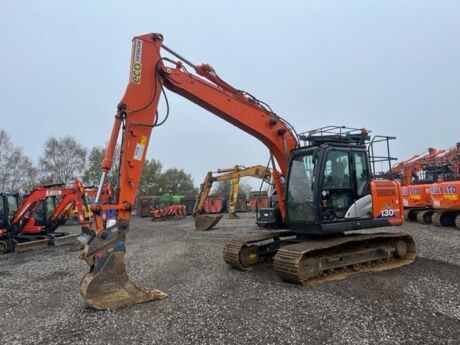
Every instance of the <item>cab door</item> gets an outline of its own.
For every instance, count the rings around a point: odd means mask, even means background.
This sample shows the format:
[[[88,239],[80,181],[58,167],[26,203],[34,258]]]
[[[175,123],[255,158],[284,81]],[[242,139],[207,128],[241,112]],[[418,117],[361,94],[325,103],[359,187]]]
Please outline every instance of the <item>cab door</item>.
[[[325,157],[323,161],[323,166],[321,179],[322,181],[322,187],[320,191],[321,209],[322,222],[333,221],[344,218],[347,211],[355,200],[355,189],[352,177],[353,169],[351,169],[351,159],[349,150],[337,148],[333,148],[326,151]]]

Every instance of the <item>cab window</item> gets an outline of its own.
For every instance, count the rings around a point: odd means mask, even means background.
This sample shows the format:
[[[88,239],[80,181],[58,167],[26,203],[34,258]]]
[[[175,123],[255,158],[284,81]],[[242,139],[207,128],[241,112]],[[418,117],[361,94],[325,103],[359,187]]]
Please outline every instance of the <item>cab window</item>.
[[[354,152],[353,155],[355,169],[356,175],[356,179],[357,195],[360,197],[365,195],[365,190],[369,180],[369,171],[367,163],[366,152]]]
[[[16,212],[18,207],[17,200],[16,196],[12,195],[10,195],[7,197],[8,203],[9,216],[13,216],[15,212]]]
[[[300,155],[294,158],[291,164],[287,194],[287,208],[291,222],[313,222],[315,219],[314,204],[314,193],[313,189],[314,179],[314,161],[312,151],[304,155]]]
[[[328,153],[327,158],[325,165],[324,172],[324,189],[330,189],[351,188],[350,170],[349,157],[347,151],[332,150]]]

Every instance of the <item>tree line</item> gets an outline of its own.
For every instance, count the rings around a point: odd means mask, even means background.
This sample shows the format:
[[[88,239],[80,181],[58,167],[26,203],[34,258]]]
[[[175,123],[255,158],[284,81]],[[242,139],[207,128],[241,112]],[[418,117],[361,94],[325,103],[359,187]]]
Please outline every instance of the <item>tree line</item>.
[[[100,167],[105,153],[105,147],[94,147],[88,150],[71,137],[56,138],[52,136],[46,140],[43,151],[36,164],[25,154],[21,148],[13,144],[6,130],[0,129],[0,191],[27,191],[39,184],[68,182],[80,177],[85,185],[98,185],[101,173]],[[181,195],[195,195],[198,191],[193,182],[191,175],[182,169],[171,168],[164,171],[161,163],[157,159],[145,160],[142,175],[140,182],[138,195],[160,195],[164,194]],[[116,188],[119,159],[119,148],[117,148],[114,160],[114,165],[108,174],[107,181]]]

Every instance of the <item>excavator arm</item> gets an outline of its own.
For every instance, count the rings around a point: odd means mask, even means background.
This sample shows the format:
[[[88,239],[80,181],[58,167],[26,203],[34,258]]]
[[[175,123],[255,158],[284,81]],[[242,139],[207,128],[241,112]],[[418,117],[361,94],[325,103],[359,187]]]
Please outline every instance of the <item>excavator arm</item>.
[[[80,292],[89,306],[100,309],[113,308],[167,297],[164,293],[158,290],[142,290],[129,281],[125,271],[124,257],[126,233],[129,227],[129,221],[135,198],[139,187],[139,183],[152,130],[160,125],[157,110],[160,97],[164,87],[188,99],[258,139],[267,146],[272,156],[273,178],[280,202],[281,214],[285,216],[285,209],[281,177],[287,174],[289,154],[298,146],[297,137],[292,127],[265,104],[246,92],[234,88],[219,78],[213,68],[208,65],[195,66],[163,44],[163,36],[159,34],[149,34],[133,38],[131,65],[128,85],[124,96],[118,105],[111,135],[102,165],[102,173],[95,204],[92,209],[96,217],[94,233],[81,253],[81,257],[90,267],[90,272],[82,279]],[[121,153],[119,173],[119,191],[116,202],[110,205],[98,204],[106,174],[111,169],[116,145],[121,136]],[[107,209],[117,209],[117,224],[113,227],[104,229],[100,214]],[[161,56],[160,52],[162,48],[180,60],[176,62]],[[192,67],[198,75],[190,73],[184,67],[184,63]]]

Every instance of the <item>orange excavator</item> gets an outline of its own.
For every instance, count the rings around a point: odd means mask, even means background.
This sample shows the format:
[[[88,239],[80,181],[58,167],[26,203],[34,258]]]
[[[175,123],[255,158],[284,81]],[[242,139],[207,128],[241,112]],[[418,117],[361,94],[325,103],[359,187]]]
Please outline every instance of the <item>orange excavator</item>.
[[[445,150],[438,150],[433,148],[429,148],[426,152],[412,156],[412,157],[405,161],[400,162],[396,164],[391,168],[391,172],[393,176],[401,181],[401,185],[405,186],[414,184],[419,183],[421,179],[418,174],[422,171],[425,164],[444,151]]]
[[[427,165],[425,169],[441,176],[440,181],[432,185],[430,190],[432,206],[434,210],[431,220],[437,226],[455,226],[460,229],[460,143],[457,143],[456,145],[446,150],[435,157]]]
[[[164,88],[184,97],[261,141],[270,150],[273,179],[277,194],[279,210],[288,230],[264,232],[259,236],[245,240],[232,241],[225,245],[223,255],[225,261],[229,266],[243,270],[272,257],[275,270],[283,280],[300,283],[315,280],[342,278],[351,273],[386,270],[411,263],[415,256],[415,243],[409,235],[402,233],[347,233],[353,230],[399,225],[403,222],[403,211],[399,184],[391,180],[373,179],[366,144],[370,137],[368,130],[347,130],[342,127],[316,130],[299,136],[288,122],[276,114],[268,105],[247,92],[235,88],[221,79],[210,65],[195,65],[175,52],[164,44],[162,35],[156,33],[139,36],[133,39],[129,82],[124,96],[118,105],[112,131],[102,166],[101,187],[112,164],[116,144],[121,131],[121,156],[119,168],[119,189],[114,203],[110,205],[98,204],[100,187],[95,202],[91,208],[95,215],[94,229],[80,256],[89,266],[89,271],[81,280],[80,291],[87,305],[97,309],[110,309],[168,297],[165,293],[157,289],[145,290],[131,282],[126,273],[124,256],[126,236],[152,129],[160,126],[167,120],[167,113],[161,121],[157,111],[161,94],[164,94],[169,113],[169,107]],[[117,210],[117,223],[113,226],[104,228],[101,213],[109,208]],[[179,60],[175,61],[160,54],[162,49]],[[195,73],[190,72],[185,65],[193,69]]]
[[[391,169],[391,173],[395,178],[399,180],[402,186],[401,191],[403,202],[405,219],[411,221],[418,221],[422,223],[431,223],[431,218],[434,211],[432,208],[430,192],[431,184],[435,182],[432,178],[427,178],[424,173],[424,167],[426,167],[427,162],[431,160],[439,154],[445,151],[429,147],[427,151],[421,154],[414,155],[410,158],[394,165]]]
[[[456,181],[460,180],[460,142],[455,145],[447,149],[436,150],[431,148],[424,154],[414,156],[410,159],[397,164],[392,169],[392,173],[401,179],[403,202],[405,210],[405,219],[412,221],[417,221],[421,223],[428,224],[434,223],[439,226],[450,226],[454,225],[456,216],[455,210],[460,209],[460,205],[456,205],[455,199],[457,182],[445,182],[448,181]]]
[[[84,187],[78,179],[71,187],[61,183],[57,184],[40,185],[32,190],[22,201],[16,209],[11,215],[11,219],[6,219],[0,231],[0,253],[38,249],[50,245],[62,245],[72,243],[76,236],[70,235],[64,232],[54,232],[60,225],[64,224],[66,219],[65,215],[72,209],[76,209],[79,216],[79,220],[82,227],[86,227],[90,222],[90,211],[86,199],[87,196],[96,195],[96,188]]]

